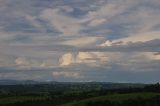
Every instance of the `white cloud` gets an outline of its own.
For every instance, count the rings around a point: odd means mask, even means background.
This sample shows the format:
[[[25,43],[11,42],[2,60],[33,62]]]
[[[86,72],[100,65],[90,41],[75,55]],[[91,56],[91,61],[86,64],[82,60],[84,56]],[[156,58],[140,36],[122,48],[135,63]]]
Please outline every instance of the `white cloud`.
[[[103,47],[105,46],[109,46],[108,47],[112,46],[112,42],[108,40],[106,41],[104,41],[106,42],[99,45]]]
[[[75,10],[69,6],[62,6],[58,8],[54,9],[45,9],[40,16],[42,18],[45,20],[47,20],[53,27],[54,28],[65,35],[71,36],[74,35],[81,35],[82,32],[81,31],[85,29],[90,29],[93,27],[95,27],[101,25],[108,22],[107,21],[107,20],[114,16],[123,12],[132,4],[132,2],[124,0],[122,0],[126,2],[124,3],[121,2],[123,1],[117,2],[113,2],[107,3],[103,5],[95,10],[89,11],[88,14],[82,16],[78,18],[73,17],[68,14],[68,12],[72,12]],[[87,26],[85,25],[83,24],[87,24]]]
[[[49,24],[50,22],[52,26],[60,32],[64,34],[62,35],[69,35],[67,36],[77,35],[80,31],[82,28],[82,26],[80,24],[78,19],[74,18],[71,17],[64,14],[59,10],[61,9],[46,9],[42,12],[41,16],[42,18],[48,21],[49,21]]]
[[[127,37],[114,40],[111,41],[107,40],[103,43],[101,44],[99,44],[99,46],[106,47],[110,47],[116,45],[128,45],[130,43],[145,42],[157,39],[160,39],[160,32],[158,31],[149,31],[151,32],[146,32],[136,33],[132,34]]]
[[[80,77],[80,73],[76,72],[70,72],[68,71],[64,72],[60,72],[54,71],[56,72],[52,72],[52,75],[55,77],[67,77],[72,78],[70,77],[75,78],[79,78]]]
[[[15,61],[16,64],[19,65],[29,65],[31,63],[24,57],[18,57]]]
[[[97,61],[94,59],[96,58],[94,54],[89,52],[79,52],[76,57],[76,63],[80,63],[85,64],[85,63],[91,65],[95,64]]]
[[[74,11],[74,9],[72,7],[68,6],[62,6],[59,8],[69,13]]]
[[[100,19],[96,19],[92,20],[89,24],[89,26],[93,27],[98,26],[105,23],[107,20],[102,18]]]
[[[59,42],[62,44],[75,46],[80,47],[84,47],[96,45],[98,43],[100,43],[104,41],[106,39],[103,37],[95,37],[83,36],[81,37],[73,37],[62,42]]]
[[[59,61],[61,66],[66,66],[71,64],[74,63],[74,57],[72,53],[67,53],[65,54],[61,57]]]
[[[99,25],[105,22],[109,19],[116,15],[120,14],[127,10],[127,8],[128,8],[132,5],[134,5],[134,2],[126,0],[119,0],[121,1],[111,2],[112,1],[103,4],[100,8],[97,8],[97,9],[93,11],[89,11],[87,15],[86,15],[82,21],[83,22],[90,22],[91,27],[92,26]]]
[[[160,21],[159,18],[160,18],[159,9],[150,7],[153,5],[147,6],[149,7],[142,5],[144,6],[138,7],[136,9],[129,12],[123,15],[117,16],[114,21],[113,19],[114,24],[119,25],[123,25],[121,26],[126,28],[126,29],[121,31],[124,32],[126,30],[127,33],[123,33],[127,36],[124,36],[124,38],[121,38],[114,41],[123,41],[124,43],[129,42],[139,42],[137,41],[143,42],[155,39],[160,39],[159,33],[160,35],[159,28]],[[156,2],[148,1],[146,2],[151,4]],[[142,3],[144,2],[143,0]]]
[[[145,72],[154,71],[158,69],[159,69],[159,57],[153,54],[155,53],[152,52],[134,52],[130,53],[121,53],[122,55],[119,59],[115,60],[114,63],[120,65],[118,66],[127,71],[136,72]]]
[[[160,55],[152,52],[146,52],[141,55],[144,55],[146,59],[151,60],[160,60]]]
[[[121,42],[120,44],[125,44],[129,42],[143,42],[155,39],[160,39],[160,32],[155,30],[156,26],[160,24],[160,19],[159,21],[160,16],[159,13],[159,9],[148,7],[144,5],[140,7],[139,6],[134,10],[127,10],[135,6],[136,7],[139,3],[143,2],[142,3],[145,1],[133,1],[125,0],[122,0],[118,1],[110,1],[102,6],[98,9],[94,11],[89,11],[84,21],[94,22],[94,20],[101,19],[106,19],[107,21],[106,20],[107,25],[113,24],[116,25],[121,25],[122,27],[126,27],[126,33],[124,29],[120,32],[125,32],[124,35],[127,35],[123,38],[117,39],[118,40],[113,40],[112,43],[108,42],[108,40],[100,46],[111,46],[113,42],[114,43],[118,44],[120,42]],[[158,5],[159,3],[159,2],[155,0],[156,1],[148,1],[146,2],[152,5]],[[111,30],[114,31],[114,28]],[[113,20],[112,18],[113,16]],[[118,36],[117,34],[116,36]],[[110,22],[111,21],[113,22]],[[129,37],[126,37],[127,36]]]
[[[39,22],[35,19],[38,18],[36,16],[26,15],[25,18],[29,23],[30,21],[30,25],[32,25],[34,27],[42,33],[43,31],[45,33],[46,32],[46,28]]]
[[[67,53],[63,55],[60,59],[60,66],[68,66],[72,64],[83,64],[91,66],[99,66],[100,64],[104,64],[108,63],[110,59],[109,58],[106,53],[98,52],[77,52],[79,53],[74,56],[72,53]]]
[[[57,67],[52,63],[54,62],[48,59],[46,59],[42,61],[37,59],[33,59],[24,57],[19,57],[15,59],[15,64],[17,65],[17,69],[18,68],[24,69],[29,68],[27,69],[32,68],[34,67],[35,68],[52,68]]]
[[[94,57],[95,57],[94,54],[87,52],[79,52],[77,56],[77,59],[83,60],[84,59],[90,59]]]
[[[125,38],[117,39],[119,40],[114,40],[113,43],[120,42],[120,41],[124,43],[122,44],[125,44],[129,42],[144,42],[156,39],[160,39],[160,35],[159,37],[160,33],[159,31],[150,31],[152,32],[148,32],[136,33]]]

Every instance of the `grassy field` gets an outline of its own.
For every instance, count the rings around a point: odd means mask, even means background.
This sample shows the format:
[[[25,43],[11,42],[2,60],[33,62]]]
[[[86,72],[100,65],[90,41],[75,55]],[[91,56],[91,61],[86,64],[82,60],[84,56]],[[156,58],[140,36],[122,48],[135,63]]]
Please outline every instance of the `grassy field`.
[[[108,100],[114,102],[121,102],[128,99],[135,99],[141,97],[142,99],[146,99],[154,97],[158,95],[160,95],[159,93],[147,93],[149,92],[145,93],[146,92],[142,93],[134,93],[120,94],[115,94],[104,96],[95,97],[91,98],[78,101],[74,101],[70,103],[62,105],[60,106],[86,106],[84,105],[90,101],[95,101],[93,102],[98,101],[104,101]]]
[[[4,104],[2,105],[7,104],[11,104],[19,102],[18,103],[29,101],[41,100],[39,101],[44,100],[50,99],[50,97],[48,96],[15,96],[13,97],[9,97],[1,98],[0,101],[0,105]]]

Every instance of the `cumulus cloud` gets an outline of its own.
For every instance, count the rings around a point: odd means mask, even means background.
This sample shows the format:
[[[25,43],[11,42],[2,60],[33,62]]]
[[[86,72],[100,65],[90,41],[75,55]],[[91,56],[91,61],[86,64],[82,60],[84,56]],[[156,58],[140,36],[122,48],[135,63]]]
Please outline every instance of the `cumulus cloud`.
[[[73,64],[85,64],[91,66],[96,66],[94,67],[99,66],[101,65],[99,64],[104,64],[108,63],[109,59],[109,58],[106,54],[99,52],[78,52],[78,53],[74,55],[70,53],[67,53],[63,55],[60,59],[60,65],[63,66],[67,66]]]
[[[69,65],[72,63],[74,63],[74,58],[72,54],[73,53],[67,53],[65,54],[61,57],[59,61],[60,61],[60,65],[62,66]]]

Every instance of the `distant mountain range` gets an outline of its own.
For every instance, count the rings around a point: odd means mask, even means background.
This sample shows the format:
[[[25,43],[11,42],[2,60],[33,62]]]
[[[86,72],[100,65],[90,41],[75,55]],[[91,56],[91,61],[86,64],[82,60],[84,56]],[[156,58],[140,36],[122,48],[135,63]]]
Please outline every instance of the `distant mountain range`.
[[[14,85],[27,84],[40,84],[41,82],[30,80],[10,80],[6,79],[8,80],[0,80],[0,85]]]
[[[0,85],[30,85],[34,84],[32,85],[37,84],[65,84],[78,85],[76,84],[80,85],[78,84],[83,85],[105,85],[117,87],[118,86],[125,87],[123,86],[128,87],[140,86],[138,87],[143,86],[146,84],[138,83],[120,83],[106,82],[63,82],[49,81],[41,81],[27,80],[14,80],[6,79],[4,80],[0,80]]]

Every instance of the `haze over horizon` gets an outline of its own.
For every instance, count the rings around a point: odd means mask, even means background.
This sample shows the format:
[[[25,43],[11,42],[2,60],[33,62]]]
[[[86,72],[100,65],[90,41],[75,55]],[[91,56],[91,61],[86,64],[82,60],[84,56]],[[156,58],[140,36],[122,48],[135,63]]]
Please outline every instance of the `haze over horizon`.
[[[70,81],[75,82],[80,81],[125,82],[142,82],[147,83],[156,82],[160,82],[160,4],[160,0],[0,0],[0,80],[6,79],[23,80],[36,80],[43,81],[41,80],[66,81]]]

